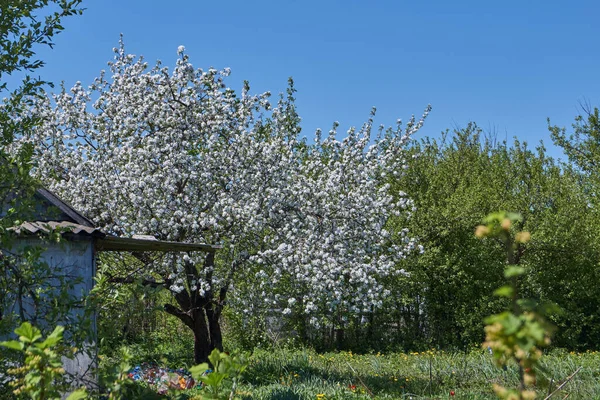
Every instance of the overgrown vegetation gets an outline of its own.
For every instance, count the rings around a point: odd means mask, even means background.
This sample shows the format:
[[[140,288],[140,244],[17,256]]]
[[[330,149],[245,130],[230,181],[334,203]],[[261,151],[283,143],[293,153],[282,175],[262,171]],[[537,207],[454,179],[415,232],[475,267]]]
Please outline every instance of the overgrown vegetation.
[[[103,228],[114,235],[151,234],[166,240],[220,242],[224,249],[215,256],[150,257],[145,255],[103,256],[90,300],[98,314],[98,385],[72,395],[115,399],[160,398],[150,384],[131,381],[130,370],[143,362],[174,368],[186,368],[204,386],[163,394],[172,398],[310,399],[488,398],[495,393],[504,398],[550,398],[557,392],[572,399],[599,398],[600,288],[600,217],[598,211],[600,188],[600,113],[586,106],[570,130],[550,125],[550,138],[567,153],[568,161],[561,163],[547,156],[543,143],[534,148],[518,140],[501,143],[472,124],[436,138],[410,141],[430,111],[406,125],[380,131],[373,146],[374,113],[361,129],[351,130],[341,141],[336,138],[337,123],[324,140],[319,131],[313,144],[303,138],[295,104],[293,80],[273,111],[267,95],[250,95],[247,83],[240,97],[223,85],[230,70],[195,70],[181,46],[173,75],[160,66],[148,71],[142,61],[126,54],[122,41],[110,69],[122,79],[100,76],[88,90],[79,84],[53,97],[44,91],[51,83],[28,77],[44,64],[34,56],[37,45],[51,45],[65,18],[82,12],[79,0],[0,2],[0,78],[21,73],[24,80],[13,88],[0,81],[0,219],[0,336],[21,324],[18,341],[4,341],[0,361],[0,398],[58,399],[68,387],[61,365],[73,349],[62,345],[63,328],[52,330],[73,304],[68,290],[76,283],[42,260],[43,247],[12,248],[12,232],[35,208],[30,198],[41,183],[72,197]],[[65,330],[65,337],[82,343],[97,322],[84,314]],[[472,234],[483,218],[500,209],[518,214],[494,213],[477,232],[484,242]],[[58,231],[45,238],[48,244],[62,239]],[[22,302],[30,302],[35,313],[25,314]],[[87,95],[102,100],[88,105]],[[549,343],[550,324],[556,328]]]
[[[9,386],[13,388],[13,394],[18,397],[29,398],[33,400],[54,400],[62,398],[62,394],[69,389],[69,385],[63,376],[65,372],[62,366],[61,353],[55,350],[60,346],[63,337],[64,327],[58,326],[44,339],[40,330],[25,322],[14,331],[19,336],[19,340],[0,342],[1,347],[22,353],[24,357],[23,366],[10,368],[7,373],[17,378],[9,382]],[[70,394],[67,400],[78,400],[86,397],[85,389],[79,389]]]
[[[250,358],[250,364],[244,372],[235,393],[239,398],[268,400],[277,399],[409,399],[489,399],[495,397],[492,383],[515,388],[519,386],[519,369],[515,363],[509,363],[505,370],[498,368],[492,355],[479,345],[463,352],[447,352],[435,350],[407,353],[382,353],[360,354],[349,352],[317,352],[312,349],[293,349],[289,348],[257,349]],[[558,399],[569,395],[569,399],[590,399],[600,396],[600,385],[597,380],[600,355],[596,352],[576,353],[556,350],[548,353],[541,360],[535,390],[538,398],[544,398],[565,383],[556,395]],[[185,393],[190,399],[204,392],[200,389],[191,389],[187,391],[174,391],[170,393],[171,398],[178,398]],[[580,371],[567,381],[580,367]]]

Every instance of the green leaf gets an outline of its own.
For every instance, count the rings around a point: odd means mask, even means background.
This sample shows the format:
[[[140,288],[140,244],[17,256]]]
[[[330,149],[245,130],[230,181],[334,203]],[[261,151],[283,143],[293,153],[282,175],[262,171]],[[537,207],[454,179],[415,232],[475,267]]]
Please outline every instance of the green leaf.
[[[215,368],[216,371],[218,368],[219,363],[221,359],[221,354],[219,350],[215,348],[211,353],[208,358],[209,360]]]
[[[33,326],[28,322],[24,322],[17,328],[13,331],[19,336],[20,340],[24,342],[31,343],[41,338],[42,338],[41,331]]]
[[[68,396],[66,400],[83,400],[88,398],[88,395],[85,389],[83,388],[81,389],[79,389],[73,392]]]
[[[521,325],[521,321],[518,317],[511,313],[506,313],[504,318],[501,322],[504,328],[505,334],[506,335],[511,335],[517,332],[519,329]]]
[[[61,341],[63,337],[64,327],[60,326],[56,326],[54,330],[41,344],[45,347],[51,347]]]
[[[8,341],[0,342],[0,346],[2,346],[11,349],[21,351],[23,350],[25,346],[24,343],[12,340],[13,341]]]
[[[509,278],[522,275],[525,273],[525,269],[522,267],[514,265],[511,265],[506,268],[504,272],[504,277]]]
[[[542,325],[536,322],[537,323],[533,323],[529,324],[529,331],[531,338],[532,338],[538,343],[543,343],[546,331]]]
[[[26,382],[31,385],[37,385],[41,382],[42,378],[40,375],[36,375],[28,374],[24,378]]]
[[[495,314],[488,316],[484,318],[484,322],[487,324],[493,324],[498,322],[502,323],[507,317],[508,314],[511,314],[507,311],[505,311],[499,314]]]
[[[190,372],[195,380],[199,380],[200,377],[208,370],[209,370],[209,366],[206,362],[201,364],[197,365],[190,368]]]
[[[534,300],[530,299],[521,299],[517,300],[517,303],[522,309],[527,310],[534,310],[536,307],[538,303]]]
[[[208,374],[203,376],[199,376],[199,380],[204,383],[215,388],[220,386],[222,381],[227,377],[227,374],[223,373],[216,372],[212,372]]]
[[[511,298],[514,294],[514,290],[511,286],[507,285],[506,285],[499,288],[494,291],[494,295],[498,296],[503,297]]]
[[[488,214],[483,220],[484,223],[489,224],[502,221],[505,217],[505,212],[501,211],[500,212],[496,212]]]
[[[507,213],[506,214],[506,218],[510,219],[513,222],[521,222],[523,219],[521,215],[517,213],[509,212]]]

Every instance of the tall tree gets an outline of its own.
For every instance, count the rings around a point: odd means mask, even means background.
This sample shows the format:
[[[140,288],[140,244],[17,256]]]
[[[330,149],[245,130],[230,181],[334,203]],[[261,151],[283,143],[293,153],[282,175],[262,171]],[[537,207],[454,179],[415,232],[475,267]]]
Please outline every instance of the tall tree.
[[[41,45],[53,47],[54,36],[63,30],[62,22],[65,17],[83,13],[80,7],[81,0],[22,0],[22,1],[0,1],[0,95],[4,97],[0,109],[0,245],[3,250],[0,256],[0,320],[3,320],[1,312],[7,309],[7,294],[26,287],[31,288],[44,282],[32,281],[30,272],[21,273],[15,260],[6,250],[10,237],[6,230],[25,215],[28,203],[22,200],[29,197],[35,187],[35,182],[29,174],[33,161],[32,156],[32,146],[21,146],[17,149],[11,146],[14,140],[28,137],[39,122],[38,116],[32,115],[27,111],[32,104],[35,97],[41,95],[45,86],[51,84],[40,78],[33,78],[29,75],[43,67],[44,62],[36,58],[36,49]],[[22,81],[12,87],[7,84],[7,77],[12,75],[18,83],[18,75],[24,75]],[[20,198],[21,202],[15,202],[15,198]]]
[[[52,84],[40,78],[33,78],[29,75],[44,66],[44,62],[35,57],[36,46],[43,45],[53,47],[53,37],[63,30],[62,21],[65,17],[84,12],[80,7],[81,0],[23,0],[21,1],[4,1],[0,3],[0,94],[5,94],[4,103],[0,109],[0,116],[1,140],[3,156],[7,157],[4,146],[11,143],[15,136],[26,134],[37,122],[36,118],[24,112],[24,107],[30,105],[30,96],[39,95],[45,85]],[[21,84],[11,91],[5,78],[16,73],[26,74]],[[47,11],[55,7],[59,9],[55,11]]]
[[[118,235],[151,234],[161,239],[188,242],[223,243],[224,249],[216,256],[169,256],[156,261],[142,260],[146,265],[137,279],[172,292],[174,303],[165,305],[165,311],[177,317],[195,333],[195,361],[205,361],[212,348],[221,348],[220,316],[230,290],[243,305],[245,300],[235,282],[241,279],[255,282],[255,294],[263,299],[265,306],[283,313],[302,313],[318,325],[320,315],[355,313],[381,305],[381,299],[389,293],[380,285],[381,278],[398,272],[395,261],[416,246],[406,232],[394,242],[385,227],[389,215],[405,213],[409,201],[403,196],[392,196],[384,182],[386,174],[404,169],[404,143],[423,123],[413,119],[406,129],[389,130],[370,145],[372,121],[338,141],[334,128],[327,138],[310,145],[301,140],[292,87],[272,111],[267,94],[250,95],[247,83],[239,96],[224,83],[230,70],[194,69],[181,45],[173,72],[158,64],[151,69],[143,59],[126,53],[121,42],[110,65],[110,76],[104,73],[87,88],[80,84],[37,103],[34,113],[44,120],[35,141],[40,157],[37,174],[47,184],[107,230]],[[114,281],[132,280],[121,276]]]
[[[566,128],[554,125],[550,125],[550,119],[548,120],[551,137],[555,144],[563,149],[572,165],[585,175],[586,178],[584,184],[595,193],[593,197],[596,199],[599,193],[600,185],[600,112],[597,107],[593,108],[587,104],[582,105],[582,114],[576,116],[575,121],[572,125],[572,131],[570,134]],[[593,200],[596,205],[598,200]]]
[[[562,297],[561,304],[565,310],[564,316],[559,322],[559,330],[557,335],[565,341],[565,345],[582,349],[596,348],[600,335],[597,311],[600,294],[593,282],[597,282],[600,272],[600,210],[599,206],[600,184],[600,110],[588,104],[582,104],[582,113],[575,118],[571,132],[563,127],[548,124],[553,142],[563,149],[569,161],[564,167],[578,178],[575,183],[578,195],[571,199],[571,210],[568,216],[564,216],[565,224],[554,227],[555,243],[560,250],[556,249],[553,255],[554,259],[545,259],[549,266],[554,267],[557,259],[562,263],[570,263],[578,267],[565,270],[553,279],[547,279],[547,286],[553,289],[553,295]],[[568,187],[557,188],[563,193]],[[557,215],[556,221],[561,221]]]
[[[568,133],[566,128],[549,125],[552,140],[565,151],[571,162],[585,172],[590,173],[597,172],[600,167],[600,112],[597,107],[593,108],[588,105],[583,105],[582,109],[583,113],[577,116],[572,126],[574,132]]]
[[[555,317],[555,322],[564,329],[557,332],[556,343],[571,346],[583,345],[592,341],[596,334],[593,325],[596,318],[590,310],[598,303],[598,291],[585,284],[581,286],[590,289],[577,291],[576,287],[584,282],[595,282],[599,270],[594,259],[598,253],[593,224],[593,215],[585,189],[576,173],[548,157],[543,146],[531,149],[524,143],[515,140],[511,145],[486,138],[476,125],[472,124],[463,129],[448,133],[440,140],[426,139],[413,145],[414,155],[404,176],[397,183],[415,201],[416,211],[406,225],[402,220],[398,229],[407,226],[424,247],[424,253],[420,258],[408,260],[404,267],[410,272],[408,289],[390,299],[398,299],[398,309],[411,311],[403,315],[405,326],[413,327],[423,335],[415,341],[443,347],[453,346],[462,347],[482,341],[484,317],[499,310],[503,304],[491,293],[502,284],[502,247],[479,243],[473,235],[473,229],[486,214],[499,210],[510,210],[522,214],[523,220],[516,229],[531,231],[532,239],[522,257],[532,272],[523,288],[527,296],[555,302],[568,312]]]

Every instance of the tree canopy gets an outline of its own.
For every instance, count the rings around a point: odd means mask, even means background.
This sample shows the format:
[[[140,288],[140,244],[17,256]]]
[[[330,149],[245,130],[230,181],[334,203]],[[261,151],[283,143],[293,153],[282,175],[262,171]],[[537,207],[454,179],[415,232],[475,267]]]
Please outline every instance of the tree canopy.
[[[122,41],[108,70],[87,87],[82,84],[37,101],[31,115],[39,115],[42,122],[33,139],[22,142],[36,146],[38,162],[35,174],[48,186],[110,233],[120,235],[149,234],[161,239],[186,242],[222,243],[224,248],[213,261],[212,254],[202,259],[192,253],[181,258],[173,256],[145,262],[140,276],[149,284],[169,289],[178,305],[167,305],[166,310],[184,321],[197,335],[197,348],[209,344],[196,359],[203,362],[211,347],[220,347],[219,317],[228,292],[236,289],[235,280],[254,281],[253,289],[269,309],[305,314],[314,325],[378,308],[389,292],[383,285],[383,278],[403,272],[396,262],[418,247],[405,230],[390,234],[386,226],[391,215],[409,214],[413,206],[403,193],[390,191],[386,176],[402,173],[406,165],[405,146],[410,136],[420,128],[429,110],[419,120],[411,119],[405,128],[382,130],[372,138],[372,119],[340,140],[334,127],[324,139],[319,131],[313,145],[299,137],[299,118],[295,111],[293,85],[272,110],[268,93],[251,95],[247,84],[239,95],[225,85],[229,70],[195,69],[181,45],[173,72],[159,64],[150,68],[143,58],[127,54]],[[239,303],[247,302],[248,294],[235,297]]]

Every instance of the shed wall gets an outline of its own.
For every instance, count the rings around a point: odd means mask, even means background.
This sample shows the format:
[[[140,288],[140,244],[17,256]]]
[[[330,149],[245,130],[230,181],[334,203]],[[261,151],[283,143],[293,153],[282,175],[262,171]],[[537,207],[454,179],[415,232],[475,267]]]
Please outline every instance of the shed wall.
[[[47,243],[35,237],[19,237],[15,241],[9,252],[17,254],[27,247],[36,247],[45,248],[40,260],[47,264],[53,274],[62,276],[74,286],[68,291],[70,296],[76,299],[81,299],[89,293],[93,286],[96,269],[95,263],[93,238],[87,237],[77,237],[73,240],[63,240],[59,243]],[[89,378],[89,369],[93,365],[92,360],[87,354],[81,353],[76,356],[74,360],[64,359],[64,367],[67,373],[80,377]],[[48,322],[44,319],[43,310],[36,310],[30,298],[25,298],[22,310],[26,320],[35,321],[36,325],[42,328],[54,328],[47,326]],[[20,310],[19,303],[15,301],[17,292],[9,293],[9,310],[3,310],[4,316],[13,312],[19,316]],[[83,309],[79,307],[71,310],[67,317],[68,321],[59,321],[58,324],[75,323],[83,314]],[[93,336],[87,346],[87,351],[95,349],[96,333],[95,316],[92,325]],[[58,277],[47,281],[48,285],[56,286],[59,282]]]

